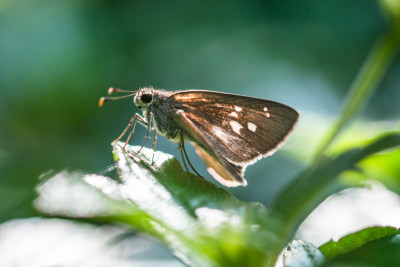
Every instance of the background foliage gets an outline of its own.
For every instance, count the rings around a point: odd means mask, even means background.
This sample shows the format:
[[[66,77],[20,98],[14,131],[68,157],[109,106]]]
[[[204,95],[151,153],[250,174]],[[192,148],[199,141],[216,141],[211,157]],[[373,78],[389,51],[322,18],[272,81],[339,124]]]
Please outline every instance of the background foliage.
[[[66,168],[110,175],[105,169],[112,163],[110,142],[118,136],[136,110],[129,100],[106,104],[103,109],[98,109],[97,100],[111,86],[132,89],[148,85],[170,90],[191,89],[204,89],[243,94],[279,101],[292,106],[302,114],[297,129],[282,151],[247,170],[248,187],[230,189],[234,196],[243,201],[257,201],[286,215],[293,214],[286,203],[300,204],[292,209],[301,213],[293,217],[290,226],[298,225],[319,202],[302,202],[291,193],[289,183],[299,183],[308,190],[322,187],[314,182],[317,177],[331,177],[334,182],[318,199],[322,202],[330,193],[372,178],[377,179],[393,192],[400,193],[400,171],[398,164],[400,158],[399,149],[371,156],[368,149],[381,142],[373,152],[396,146],[396,135],[387,136],[387,132],[399,131],[400,63],[396,55],[399,7],[396,1],[354,0],[341,3],[330,1],[206,1],[197,2],[175,1],[35,1],[20,0],[0,2],[0,112],[0,218],[2,222],[39,215],[32,203],[36,196],[34,189],[41,174],[51,169],[59,171]],[[159,137],[158,150],[178,155],[175,145]],[[131,143],[140,144],[145,131],[139,128]],[[194,160],[196,169],[204,176],[209,178],[201,161]],[[337,173],[329,167],[336,162],[343,168]],[[295,228],[285,228],[289,242]],[[311,210],[301,209],[303,203],[308,203]],[[330,136],[335,136],[338,128],[338,138],[331,143]],[[357,168],[363,172],[341,172]],[[343,102],[350,89],[355,92]],[[282,201],[286,196],[293,196],[288,202]],[[338,173],[342,177],[339,184],[336,178]],[[196,158],[191,150],[189,158]],[[361,115],[355,122],[354,115]],[[326,151],[324,144],[331,144]],[[317,169],[325,164],[325,170]]]

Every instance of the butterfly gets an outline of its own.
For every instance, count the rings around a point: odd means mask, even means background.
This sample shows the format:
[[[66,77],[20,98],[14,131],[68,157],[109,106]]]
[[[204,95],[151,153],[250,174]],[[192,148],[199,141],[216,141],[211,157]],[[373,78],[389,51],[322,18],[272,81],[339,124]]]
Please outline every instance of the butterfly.
[[[150,132],[154,129],[153,150],[155,147],[157,133],[178,144],[186,168],[185,157],[196,173],[188,158],[185,148],[185,141],[191,142],[200,158],[206,163],[208,172],[220,183],[229,187],[244,186],[248,185],[243,176],[246,167],[253,164],[260,159],[271,155],[283,145],[294,128],[299,118],[298,112],[291,107],[273,101],[239,95],[203,90],[188,90],[174,92],[146,87],[135,91],[131,91],[113,88],[108,89],[109,94],[116,93],[128,93],[127,95],[116,97],[102,97],[99,102],[100,107],[105,101],[119,99],[133,96],[133,102],[144,114],[136,113],[117,141],[119,140],[131,129],[126,142],[127,144],[138,122],[148,128],[142,148],[150,137]]]

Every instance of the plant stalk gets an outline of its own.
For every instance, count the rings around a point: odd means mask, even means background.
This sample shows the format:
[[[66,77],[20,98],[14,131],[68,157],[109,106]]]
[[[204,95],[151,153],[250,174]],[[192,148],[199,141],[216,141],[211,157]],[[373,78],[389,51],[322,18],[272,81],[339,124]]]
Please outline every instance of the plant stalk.
[[[345,101],[339,118],[326,136],[317,150],[313,161],[314,165],[318,165],[323,155],[335,139],[353,117],[359,114],[366,105],[372,94],[378,87],[379,84],[396,56],[400,47],[400,28],[397,24],[393,24],[387,31],[375,44],[366,59],[351,87]]]

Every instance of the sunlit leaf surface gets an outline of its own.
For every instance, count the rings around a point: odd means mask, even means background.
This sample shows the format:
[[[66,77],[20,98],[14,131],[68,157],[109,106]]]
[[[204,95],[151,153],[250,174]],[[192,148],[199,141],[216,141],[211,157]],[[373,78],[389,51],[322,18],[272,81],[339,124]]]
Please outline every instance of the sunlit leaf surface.
[[[214,185],[202,178],[183,171],[178,161],[170,155],[155,151],[153,163],[153,151],[145,148],[137,157],[134,152],[138,147],[127,147],[123,152],[121,143],[116,143],[113,148],[121,183],[104,176],[64,172],[59,173],[44,181],[38,188],[39,196],[35,203],[37,208],[43,212],[55,216],[61,216],[112,223],[122,222],[154,236],[170,247],[183,261],[203,266],[231,266],[239,264],[245,266],[265,266],[280,250],[281,222],[263,206],[256,203],[244,203],[239,201],[226,191]]]

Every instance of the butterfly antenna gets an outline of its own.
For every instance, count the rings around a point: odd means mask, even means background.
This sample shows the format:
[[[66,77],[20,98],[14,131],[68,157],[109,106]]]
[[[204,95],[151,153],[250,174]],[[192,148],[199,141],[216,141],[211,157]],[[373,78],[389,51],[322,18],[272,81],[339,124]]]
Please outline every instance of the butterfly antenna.
[[[114,93],[134,93],[138,91],[127,90],[111,87],[110,87],[107,92],[108,92],[108,95],[110,95]]]
[[[137,91],[124,90],[122,89],[112,87],[108,89],[108,95],[112,95],[114,93],[130,93],[128,94],[123,96],[115,97],[107,96],[109,97],[101,97],[99,101],[99,107],[102,107],[105,101],[116,100],[127,98],[132,96],[136,94]]]

